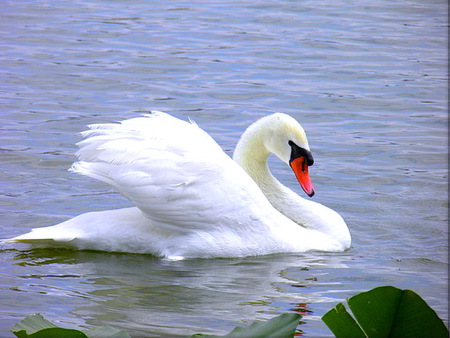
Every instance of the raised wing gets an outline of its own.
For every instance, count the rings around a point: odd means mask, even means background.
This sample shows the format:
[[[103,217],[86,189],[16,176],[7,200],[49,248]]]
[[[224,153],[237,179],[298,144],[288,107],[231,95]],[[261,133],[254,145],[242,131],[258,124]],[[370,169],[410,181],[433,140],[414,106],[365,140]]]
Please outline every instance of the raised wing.
[[[78,144],[80,148],[77,154],[80,160],[72,166],[71,171],[95,178],[116,187],[120,193],[133,202],[151,220],[153,225],[179,232],[218,227],[245,226],[246,220],[253,224],[261,209],[271,207],[257,185],[220,147],[209,135],[194,124],[182,121],[160,111],[154,113],[116,123],[92,125],[82,135],[86,138]]]

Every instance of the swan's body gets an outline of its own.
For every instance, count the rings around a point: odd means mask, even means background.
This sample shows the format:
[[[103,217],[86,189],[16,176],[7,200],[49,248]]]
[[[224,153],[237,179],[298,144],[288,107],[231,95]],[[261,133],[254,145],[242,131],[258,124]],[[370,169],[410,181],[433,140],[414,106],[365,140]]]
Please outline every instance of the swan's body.
[[[233,161],[208,134],[194,124],[183,121],[161,112],[123,121],[117,124],[92,125],[83,135],[86,139],[79,143],[78,161],[72,166],[71,171],[89,176],[114,186],[127,198],[134,203],[136,207],[106,211],[86,213],[57,225],[34,229],[29,233],[11,239],[36,244],[124,252],[148,253],[169,258],[212,257],[238,257],[263,254],[304,252],[309,250],[342,251],[350,247],[350,234],[344,221],[336,212],[322,205],[302,198],[280,183],[271,175],[267,165],[267,158],[271,152],[295,169],[297,156],[313,163],[305,133],[295,120],[285,114],[273,114],[258,121],[248,128],[237,145]],[[315,194],[308,177],[301,185],[309,195]]]

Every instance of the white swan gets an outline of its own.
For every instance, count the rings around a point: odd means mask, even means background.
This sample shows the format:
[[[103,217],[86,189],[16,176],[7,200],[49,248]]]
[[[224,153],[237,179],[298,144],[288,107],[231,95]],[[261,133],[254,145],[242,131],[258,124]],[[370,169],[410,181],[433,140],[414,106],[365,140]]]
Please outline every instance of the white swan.
[[[77,155],[80,161],[73,164],[71,171],[92,177],[115,187],[137,207],[86,213],[57,225],[36,229],[10,240],[46,246],[62,246],[80,249],[141,253],[149,253],[171,259],[227,257],[304,252],[309,250],[340,251],[350,248],[351,238],[347,226],[340,215],[325,206],[302,198],[276,180],[270,172],[266,161],[271,152],[291,166],[305,192],[311,196],[315,193],[308,174],[308,167],[313,161],[305,132],[298,122],[288,115],[277,113],[258,120],[245,131],[236,148],[233,161],[210,136],[195,124],[183,121],[161,112],[125,120],[119,123],[90,125],[88,130],[81,134],[86,138],[78,144],[80,148]]]

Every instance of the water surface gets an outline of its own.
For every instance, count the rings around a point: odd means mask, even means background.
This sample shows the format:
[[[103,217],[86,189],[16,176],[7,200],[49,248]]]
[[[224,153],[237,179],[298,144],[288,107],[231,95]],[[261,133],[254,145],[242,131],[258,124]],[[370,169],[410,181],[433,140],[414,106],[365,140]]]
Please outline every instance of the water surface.
[[[346,3],[302,1],[205,2],[109,1],[5,1],[1,10],[0,154],[0,227],[2,239],[18,235],[34,227],[53,224],[84,212],[129,206],[128,202],[106,185],[66,172],[75,158],[77,135],[87,124],[122,120],[150,110],[162,110],[184,119],[190,117],[209,132],[230,156],[242,131],[257,118],[276,111],[292,114],[305,127],[316,162],[310,173],[317,191],[313,199],[338,211],[346,219],[353,237],[352,249],[343,253],[311,253],[248,258],[168,262],[150,256],[56,250],[30,250],[26,247],[2,247],[0,271],[1,308],[0,335],[6,335],[12,325],[35,311],[61,325],[81,328],[108,324],[129,331],[134,337],[169,334],[187,335],[198,332],[222,334],[239,325],[291,311],[305,315],[299,329],[308,337],[331,335],[319,318],[330,308],[354,294],[383,284],[416,290],[448,324],[447,62],[445,1],[391,1]],[[288,167],[273,158],[270,168],[282,182],[303,194]]]

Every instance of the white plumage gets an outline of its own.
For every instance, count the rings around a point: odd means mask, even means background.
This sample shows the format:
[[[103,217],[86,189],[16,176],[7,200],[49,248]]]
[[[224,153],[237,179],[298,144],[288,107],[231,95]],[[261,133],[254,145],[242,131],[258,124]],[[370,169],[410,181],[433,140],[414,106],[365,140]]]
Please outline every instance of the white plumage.
[[[114,186],[121,194],[134,203],[136,207],[84,214],[54,226],[34,229],[29,233],[11,239],[38,245],[125,252],[148,253],[172,259],[199,257],[237,257],[278,253],[292,253],[310,250],[342,251],[350,247],[350,235],[346,224],[336,212],[320,204],[304,199],[279,183],[270,173],[267,166],[267,157],[272,152],[289,165],[291,153],[289,140],[309,152],[309,146],[304,131],[295,120],[285,114],[273,114],[254,123],[243,135],[236,149],[233,161],[210,136],[195,124],[183,121],[161,112],[154,113],[116,123],[91,125],[82,135],[85,139],[79,143],[78,160],[72,167],[71,171],[91,177]]]

